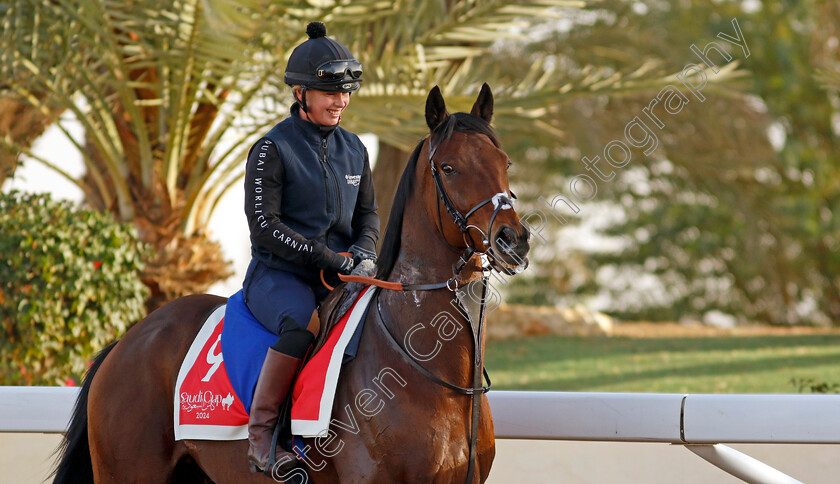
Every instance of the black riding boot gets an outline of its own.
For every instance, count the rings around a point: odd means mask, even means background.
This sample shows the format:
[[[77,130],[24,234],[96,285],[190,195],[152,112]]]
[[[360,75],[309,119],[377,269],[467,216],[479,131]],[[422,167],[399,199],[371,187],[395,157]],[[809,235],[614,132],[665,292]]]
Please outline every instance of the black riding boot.
[[[249,466],[252,472],[262,471],[268,475],[272,473],[273,469],[267,467],[273,434],[281,406],[285,400],[301,360],[269,348],[255,390],[251,407],[248,429],[249,433]],[[281,465],[276,466],[276,471],[286,471],[296,467],[297,461],[295,454],[285,451],[278,443],[276,451],[276,462],[287,460]]]

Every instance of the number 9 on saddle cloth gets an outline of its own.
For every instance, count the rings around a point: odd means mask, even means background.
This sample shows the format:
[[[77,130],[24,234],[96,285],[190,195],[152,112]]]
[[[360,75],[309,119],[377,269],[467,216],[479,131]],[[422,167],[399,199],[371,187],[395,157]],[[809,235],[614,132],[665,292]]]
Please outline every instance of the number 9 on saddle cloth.
[[[313,339],[306,326],[315,308],[330,292],[320,283],[310,283],[303,277],[284,271],[272,270],[257,260],[251,260],[242,290],[230,297],[227,304],[224,328],[222,332],[221,345],[225,354],[225,364],[233,387],[248,412],[253,398],[255,378],[259,373],[268,348],[299,358],[303,358]],[[355,357],[363,325],[360,323],[345,351],[344,363]]]

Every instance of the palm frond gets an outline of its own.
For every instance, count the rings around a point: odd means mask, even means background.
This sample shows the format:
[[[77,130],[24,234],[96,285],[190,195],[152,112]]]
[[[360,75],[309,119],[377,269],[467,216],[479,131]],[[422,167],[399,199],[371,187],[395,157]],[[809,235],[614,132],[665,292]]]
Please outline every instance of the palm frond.
[[[482,82],[491,81],[496,100],[494,124],[504,138],[513,138],[520,135],[537,136],[553,146],[566,140],[555,116],[567,105],[581,99],[608,96],[612,99],[646,93],[652,97],[664,86],[675,83],[674,74],[650,65],[617,73],[610,69],[567,72],[557,66],[550,66],[546,59],[533,63],[529,72],[513,74],[503,72],[506,65],[483,58],[475,63],[481,67],[474,67],[458,80],[457,86],[448,86],[447,104],[450,111],[468,111]],[[384,142],[408,150],[428,131],[425,125],[424,106],[427,90],[416,90],[403,94],[389,94],[397,90],[397,86],[369,85],[355,97],[342,122],[354,131],[375,133]],[[728,93],[734,83],[745,76],[732,64],[714,76],[708,75],[709,83],[706,87],[706,92]]]
[[[211,131],[229,98],[250,100],[269,73],[275,71],[276,59],[264,43],[273,40],[260,15],[268,12],[283,18],[284,12],[300,2],[192,0],[160,2],[156,0],[111,1],[89,0],[58,0],[46,4],[32,0],[19,0],[7,8],[0,22],[3,37],[0,41],[0,73],[5,80],[0,89],[34,101],[45,99],[70,109],[85,127],[97,156],[84,158],[89,174],[109,180],[104,186],[116,186],[120,218],[130,220],[134,215],[127,183],[138,184],[138,189],[170,204],[170,210],[182,205],[188,179],[195,180],[194,172],[207,169],[213,148],[222,138],[219,131]],[[240,103],[221,117],[222,133],[243,110]],[[84,157],[83,144],[76,142]]]
[[[840,68],[836,69],[820,69],[816,72],[815,77],[820,83],[823,87],[827,89],[840,90]]]

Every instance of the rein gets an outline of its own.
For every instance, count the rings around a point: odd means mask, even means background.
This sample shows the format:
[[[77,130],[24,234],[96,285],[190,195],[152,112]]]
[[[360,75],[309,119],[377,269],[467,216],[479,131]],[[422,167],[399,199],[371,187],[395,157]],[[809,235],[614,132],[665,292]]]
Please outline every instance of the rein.
[[[418,284],[405,284],[397,282],[391,282],[364,276],[338,274],[339,279],[343,282],[357,282],[378,287],[389,290],[400,291],[420,291],[441,289],[446,288],[452,291],[456,290],[459,285],[459,280],[457,274],[446,281],[438,283]],[[335,289],[323,280],[323,270],[322,273],[322,284],[331,290]]]
[[[462,214],[455,205],[445,188],[439,171],[433,159],[440,144],[433,144],[429,137],[429,162],[437,194],[438,207],[442,201],[445,209],[464,236],[464,240],[467,246],[453,267],[453,276],[444,282],[423,284],[407,284],[379,280],[371,277],[337,274],[340,280],[344,282],[357,282],[376,286],[387,290],[404,291],[414,291],[433,290],[446,288],[454,292],[459,286],[459,274],[475,253],[485,255],[492,260],[496,260],[487,234],[478,227],[468,223],[468,218],[487,204],[492,203],[494,208],[488,228],[488,233],[492,233],[492,227],[499,212],[505,209],[513,209],[513,202],[516,198],[515,194],[498,193],[474,206],[466,214]],[[487,250],[481,251],[475,247],[474,240],[469,231],[472,228],[477,230],[483,235],[482,244]],[[334,289],[325,280],[321,270],[321,281],[329,290]],[[440,212],[438,208],[439,227],[442,233],[442,223],[440,219]],[[349,253],[341,254],[350,256]]]
[[[488,236],[492,231],[492,227],[499,212],[505,209],[513,209],[514,194],[498,193],[472,207],[466,214],[462,214],[455,205],[445,188],[442,178],[434,160],[439,143],[433,144],[430,136],[429,141],[429,163],[437,194],[439,230],[443,232],[440,208],[441,201],[455,224],[462,232],[466,248],[453,266],[453,276],[444,282],[421,284],[407,284],[385,281],[369,277],[338,274],[339,279],[344,282],[357,282],[376,286],[387,290],[402,291],[420,291],[444,289],[454,292],[458,290],[460,279],[459,274],[475,254],[485,255],[491,260],[496,260]],[[378,295],[376,297],[377,310],[375,318],[381,331],[386,335],[389,345],[419,373],[434,383],[461,394],[471,396],[469,460],[466,483],[471,483],[475,472],[477,448],[478,426],[480,418],[480,396],[488,391],[492,384],[483,362],[482,340],[485,321],[487,278],[482,274],[482,291],[478,322],[474,322],[471,314],[456,295],[455,299],[462,308],[467,317],[474,343],[473,362],[473,386],[468,388],[461,387],[448,382],[433,374],[403,348],[385,324]],[[469,223],[469,217],[491,202],[495,206],[486,234],[478,227]],[[482,251],[476,248],[474,239],[470,232],[471,228],[478,230],[482,235]],[[327,284],[321,270],[321,281],[329,290],[334,289]],[[487,379],[487,386],[482,386],[483,378]],[[482,268],[482,272],[490,269]]]
[[[378,294],[376,298],[377,309],[375,318],[379,328],[387,337],[386,339],[391,347],[419,373],[434,383],[461,394],[471,396],[471,401],[470,416],[471,414],[469,445],[469,461],[467,475],[465,483],[470,484],[473,480],[477,451],[478,428],[480,417],[480,396],[490,390],[492,383],[486,368],[483,364],[483,353],[481,344],[485,322],[486,278],[481,278],[483,283],[480,308],[477,328],[468,309],[455,297],[467,316],[474,342],[473,363],[473,378],[472,387],[465,388],[446,381],[435,375],[427,369],[402,347],[385,324]],[[486,379],[487,385],[482,387],[482,377]]]

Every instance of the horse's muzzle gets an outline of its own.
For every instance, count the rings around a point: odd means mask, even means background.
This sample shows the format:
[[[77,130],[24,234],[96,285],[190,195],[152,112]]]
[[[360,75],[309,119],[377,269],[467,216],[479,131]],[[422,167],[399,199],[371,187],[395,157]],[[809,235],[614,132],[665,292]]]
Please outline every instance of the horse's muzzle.
[[[516,274],[524,271],[527,267],[529,262],[527,256],[530,249],[529,241],[530,233],[528,229],[524,225],[520,224],[521,231],[516,231],[514,228],[507,225],[503,225],[492,235],[491,242],[491,246],[494,257],[493,263],[496,269],[510,275]]]

